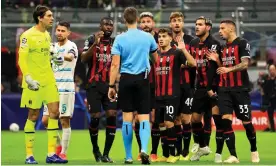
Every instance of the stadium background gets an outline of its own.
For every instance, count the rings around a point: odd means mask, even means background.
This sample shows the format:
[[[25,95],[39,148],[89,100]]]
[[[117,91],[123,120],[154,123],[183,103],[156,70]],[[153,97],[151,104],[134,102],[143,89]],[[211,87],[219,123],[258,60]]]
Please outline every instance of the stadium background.
[[[218,29],[219,23],[222,18],[231,18],[236,22],[237,26],[238,34],[248,40],[251,45],[251,53],[252,59],[249,71],[253,89],[251,93],[252,103],[254,114],[253,122],[260,131],[267,126],[267,114],[261,111],[261,98],[259,90],[256,83],[258,76],[258,72],[265,71],[266,61],[273,58],[276,63],[276,0],[167,0],[162,2],[158,0],[146,0],[145,3],[128,0],[122,0],[110,1],[110,4],[101,4],[102,0],[68,0],[70,1],[62,0],[13,0],[1,1],[1,34],[1,89],[2,93],[1,98],[1,110],[2,130],[8,130],[10,123],[17,123],[23,129],[27,115],[27,111],[23,109],[19,108],[21,94],[20,83],[22,77],[17,65],[17,51],[20,34],[33,25],[32,13],[35,5],[40,4],[45,4],[51,7],[54,14],[55,21],[64,20],[71,22],[72,32],[70,39],[76,43],[81,54],[85,39],[90,35],[98,30],[99,22],[102,17],[112,17],[115,23],[113,36],[126,30],[122,20],[122,13],[125,6],[138,6],[139,12],[146,11],[150,11],[154,14],[154,18],[156,23],[156,30],[161,27],[168,27],[169,21],[169,16],[172,11],[182,11],[185,16],[185,32],[194,36],[194,22],[196,18],[203,15],[210,18],[213,22],[212,34],[220,40],[218,34]],[[72,129],[86,129],[88,121],[85,102],[85,94],[83,88],[83,80],[85,77],[85,65],[78,60],[75,76],[77,92],[74,117],[72,120]],[[235,129],[243,129],[239,121],[234,119]],[[105,124],[104,112],[102,112],[101,129]],[[118,113],[118,126],[120,129],[121,121],[121,113]],[[36,127],[38,129],[44,129],[39,121]],[[54,40],[54,26],[50,31]]]

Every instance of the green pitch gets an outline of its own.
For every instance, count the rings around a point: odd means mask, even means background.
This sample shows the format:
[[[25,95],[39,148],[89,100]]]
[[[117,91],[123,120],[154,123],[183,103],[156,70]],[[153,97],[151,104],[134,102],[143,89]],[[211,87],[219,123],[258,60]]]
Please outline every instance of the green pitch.
[[[92,153],[92,149],[88,130],[73,130],[72,133],[71,142],[67,156],[69,160],[69,164],[80,165],[84,165],[99,164],[95,162]],[[5,165],[9,164],[12,165],[20,165],[24,164],[25,158],[24,134],[22,131],[17,133],[13,133],[8,131],[2,131],[1,139],[2,137],[1,158],[2,158],[1,163]],[[257,135],[258,150],[260,154],[261,161],[260,164],[264,164],[266,165],[271,164],[276,165],[276,133],[270,133],[258,132]],[[245,132],[236,132],[236,143],[237,153],[240,160],[240,164],[251,165],[251,158],[249,149],[249,143],[246,136]],[[45,130],[36,132],[34,153],[35,157],[39,164],[46,164],[45,160],[47,153],[47,134]],[[113,146],[111,150],[110,156],[116,163],[114,164],[122,164],[124,160],[125,155],[123,142],[121,133],[119,130],[116,135],[115,140]],[[213,162],[215,147],[215,141],[214,137],[215,133],[213,131],[211,141],[211,148],[213,153],[208,156],[202,157],[200,162],[178,162],[175,164],[188,165],[215,165]],[[105,136],[105,132],[101,131],[99,134],[99,146],[101,147],[101,151],[103,151]],[[138,153],[138,149],[135,136],[133,138],[133,156],[135,160]],[[226,145],[224,143],[223,159],[227,158],[229,155]],[[161,145],[158,149],[158,154],[161,155]],[[140,164],[140,162],[135,161],[134,164]],[[165,163],[151,163],[154,164],[167,164]],[[149,150],[151,150],[151,144],[149,144]]]

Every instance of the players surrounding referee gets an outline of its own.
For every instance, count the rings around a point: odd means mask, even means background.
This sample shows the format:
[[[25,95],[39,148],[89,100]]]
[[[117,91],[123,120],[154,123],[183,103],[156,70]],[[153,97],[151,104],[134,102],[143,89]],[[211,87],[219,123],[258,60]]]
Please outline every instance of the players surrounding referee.
[[[126,154],[125,159],[125,164],[133,164],[132,150],[132,134],[133,112],[137,111],[135,130],[139,147],[139,157],[144,165],[151,162],[163,162],[174,163],[178,161],[198,161],[202,156],[211,154],[209,146],[211,131],[211,117],[213,117],[216,127],[216,151],[214,159],[214,163],[239,163],[235,145],[235,136],[232,126],[232,115],[233,111],[242,122],[246,131],[246,135],[251,146],[251,162],[256,163],[260,162],[259,154],[257,150],[256,133],[251,120],[251,111],[249,91],[249,77],[247,71],[250,59],[250,46],[246,40],[236,35],[236,24],[230,20],[223,20],[220,24],[219,34],[226,41],[226,45],[221,45],[210,33],[212,29],[212,20],[201,16],[195,20],[195,26],[196,38],[183,33],[184,17],[181,12],[172,12],[170,18],[170,26],[171,30],[164,28],[154,31],[154,15],[149,12],[143,12],[139,19],[136,8],[125,8],[124,15],[128,31],[114,38],[111,37],[114,24],[112,19],[107,17],[102,18],[100,24],[100,31],[88,37],[81,55],[81,61],[88,64],[86,93],[88,102],[88,110],[90,114],[89,131],[95,159],[97,162],[114,163],[109,155],[116,133],[116,123],[117,109],[123,109],[123,122],[122,131]],[[53,23],[53,15],[49,8],[42,6],[37,6],[33,14],[36,25],[25,32],[20,36],[19,64],[24,77],[22,85],[23,91],[20,106],[30,109],[24,130],[26,146],[26,164],[37,164],[33,154],[35,124],[39,117],[39,110],[44,103],[48,108],[47,121],[48,145],[48,154],[46,158],[46,163],[67,163],[66,155],[61,157],[55,153],[58,135],[58,122],[59,114],[65,131],[70,130],[68,140],[71,134],[70,121],[73,110],[74,99],[65,102],[58,92],[69,87],[63,86],[56,88],[58,80],[65,80],[62,76],[55,77],[49,61],[52,61],[57,68],[61,67],[65,72],[64,60],[70,62],[77,57],[75,44],[66,47],[68,54],[60,54],[50,57],[50,48],[51,38],[47,30]],[[98,130],[102,107],[106,112],[107,119],[105,145],[103,156],[98,145]],[[194,140],[200,146],[193,150],[194,154],[189,156],[189,148],[192,131]],[[231,156],[222,162],[222,150],[225,141]],[[147,148],[151,130],[152,148],[151,155],[148,155]],[[161,157],[156,156],[160,138],[163,153]],[[115,87],[116,79],[120,72],[121,76],[119,86],[120,91]],[[69,31],[70,24],[65,23],[58,26]],[[66,141],[66,149],[61,152],[65,154],[69,144],[69,140]],[[137,29],[138,19],[142,30]],[[71,104],[69,113],[64,112]],[[75,60],[70,71],[74,70]],[[71,33],[67,32],[66,39]],[[182,139],[184,146],[182,150]],[[74,92],[71,87],[70,92]]]

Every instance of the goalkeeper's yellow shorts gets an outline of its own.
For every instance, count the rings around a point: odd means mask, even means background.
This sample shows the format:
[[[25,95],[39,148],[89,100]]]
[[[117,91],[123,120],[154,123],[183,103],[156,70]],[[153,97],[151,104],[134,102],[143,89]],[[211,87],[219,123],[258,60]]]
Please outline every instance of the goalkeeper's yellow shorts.
[[[38,91],[34,91],[24,87],[21,98],[21,103],[20,107],[23,108],[40,109],[42,106],[42,104],[46,104],[56,102],[60,101],[59,100],[59,95],[58,90],[56,84],[52,84],[41,87],[40,87]]]

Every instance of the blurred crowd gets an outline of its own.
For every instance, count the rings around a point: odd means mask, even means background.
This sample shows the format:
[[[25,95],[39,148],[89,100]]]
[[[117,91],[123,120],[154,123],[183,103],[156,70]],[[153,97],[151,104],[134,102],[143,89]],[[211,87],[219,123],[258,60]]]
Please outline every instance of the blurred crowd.
[[[7,8],[7,7],[19,9],[17,8],[23,8],[34,7],[39,4],[47,5],[48,6],[52,8],[65,8],[63,9],[70,8],[102,8],[106,10],[111,10],[112,8],[119,7],[124,7],[132,5],[138,8],[143,8],[148,5],[149,0],[82,0],[81,1],[75,0],[8,0],[4,1],[1,1],[2,5],[2,8]],[[164,0],[150,0],[151,1],[157,4],[160,4],[160,7],[165,8],[166,8],[166,1]]]

